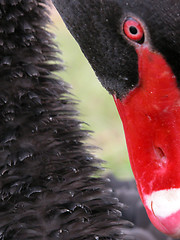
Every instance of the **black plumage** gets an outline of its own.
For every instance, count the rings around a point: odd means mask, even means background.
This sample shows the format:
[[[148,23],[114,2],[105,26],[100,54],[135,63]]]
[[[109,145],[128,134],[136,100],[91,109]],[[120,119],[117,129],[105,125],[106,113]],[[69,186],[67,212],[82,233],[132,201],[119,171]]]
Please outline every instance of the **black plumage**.
[[[0,239],[5,240],[51,239],[76,240],[89,239],[113,240],[122,238],[120,227],[126,225],[125,221],[120,219],[120,205],[117,200],[110,196],[109,189],[105,187],[106,179],[93,177],[99,170],[99,161],[89,152],[93,149],[82,142],[87,138],[88,132],[80,128],[82,124],[77,118],[76,104],[69,92],[68,84],[57,78],[54,73],[63,69],[61,62],[59,62],[57,54],[58,50],[52,40],[52,35],[45,29],[49,23],[48,13],[45,6],[46,0],[0,0],[0,125]]]

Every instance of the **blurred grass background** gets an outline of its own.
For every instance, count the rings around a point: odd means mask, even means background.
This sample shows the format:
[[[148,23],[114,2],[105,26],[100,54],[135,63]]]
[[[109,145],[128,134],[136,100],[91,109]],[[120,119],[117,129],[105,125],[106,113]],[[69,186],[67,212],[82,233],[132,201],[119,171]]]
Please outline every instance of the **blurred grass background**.
[[[128,158],[122,125],[113,100],[112,98],[101,85],[77,44],[68,31],[56,10],[52,7],[51,12],[54,24],[51,31],[56,34],[56,41],[62,52],[62,58],[66,67],[66,71],[60,75],[65,81],[70,83],[73,87],[72,91],[78,101],[80,100],[79,106],[80,116],[81,120],[89,124],[88,129],[94,131],[92,139],[90,139],[90,143],[101,148],[95,152],[96,156],[106,161],[105,168],[120,178],[128,178],[132,177],[132,174]]]

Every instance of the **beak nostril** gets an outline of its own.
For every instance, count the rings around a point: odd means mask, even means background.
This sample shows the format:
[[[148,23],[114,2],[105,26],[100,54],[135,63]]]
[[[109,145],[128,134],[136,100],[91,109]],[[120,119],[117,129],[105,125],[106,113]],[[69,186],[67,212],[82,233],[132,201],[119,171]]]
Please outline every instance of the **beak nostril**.
[[[166,157],[165,153],[164,152],[161,147],[156,147],[155,145],[154,149],[155,147],[155,152],[159,159],[160,158],[161,159]]]
[[[158,167],[158,168],[161,172],[162,174],[162,170],[164,174],[165,172],[163,171],[167,169],[168,161],[167,157],[165,153],[161,147],[154,146],[155,162]]]

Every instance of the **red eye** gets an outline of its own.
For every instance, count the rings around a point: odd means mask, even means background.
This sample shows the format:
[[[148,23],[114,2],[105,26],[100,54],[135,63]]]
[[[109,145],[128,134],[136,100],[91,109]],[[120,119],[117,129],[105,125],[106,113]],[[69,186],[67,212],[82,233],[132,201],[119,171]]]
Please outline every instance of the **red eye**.
[[[128,18],[124,23],[123,28],[123,30],[125,34],[129,39],[137,42],[142,44],[144,41],[144,31],[140,23],[136,20],[132,18]]]

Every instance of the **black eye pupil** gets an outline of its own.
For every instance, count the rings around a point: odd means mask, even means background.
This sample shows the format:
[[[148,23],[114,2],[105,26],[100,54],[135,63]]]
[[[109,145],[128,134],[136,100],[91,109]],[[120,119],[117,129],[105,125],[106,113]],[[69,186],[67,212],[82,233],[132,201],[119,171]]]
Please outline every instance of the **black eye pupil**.
[[[138,32],[137,28],[133,26],[132,25],[129,29],[130,33],[134,35],[136,35]]]

